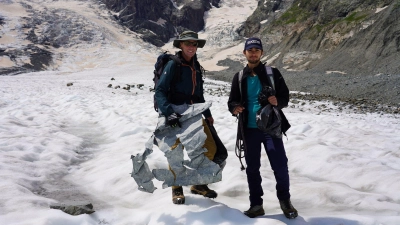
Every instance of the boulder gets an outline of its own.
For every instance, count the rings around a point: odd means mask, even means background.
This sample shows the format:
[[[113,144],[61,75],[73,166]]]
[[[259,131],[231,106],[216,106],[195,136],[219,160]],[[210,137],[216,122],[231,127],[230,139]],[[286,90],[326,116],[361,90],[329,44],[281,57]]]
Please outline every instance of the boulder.
[[[91,203],[86,203],[88,204],[76,205],[68,205],[64,204],[56,205],[51,205],[50,208],[53,209],[58,209],[68,214],[73,215],[90,214],[94,213],[93,206]]]

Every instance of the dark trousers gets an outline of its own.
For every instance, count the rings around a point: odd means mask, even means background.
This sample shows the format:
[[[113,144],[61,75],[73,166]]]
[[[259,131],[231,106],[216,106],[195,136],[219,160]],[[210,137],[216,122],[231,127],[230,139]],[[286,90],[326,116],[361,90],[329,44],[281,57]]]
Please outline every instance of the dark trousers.
[[[247,146],[247,150],[245,154],[245,158],[247,166],[246,171],[250,195],[250,206],[258,205],[262,205],[263,201],[262,197],[264,193],[261,185],[262,181],[260,172],[261,162],[261,143],[264,145],[270,164],[275,176],[277,196],[279,200],[286,200],[290,198],[289,187],[289,176],[287,163],[288,161],[285,151],[282,139],[280,138],[272,138],[258,129],[246,128],[245,131],[245,141]]]

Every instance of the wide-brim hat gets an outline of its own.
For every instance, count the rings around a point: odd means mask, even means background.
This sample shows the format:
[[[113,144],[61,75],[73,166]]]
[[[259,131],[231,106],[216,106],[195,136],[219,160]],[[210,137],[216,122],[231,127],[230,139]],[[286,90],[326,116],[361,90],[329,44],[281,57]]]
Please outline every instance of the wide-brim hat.
[[[174,40],[173,42],[173,46],[179,48],[180,48],[180,42],[182,41],[193,40],[198,42],[198,48],[203,48],[206,42],[207,41],[203,39],[199,39],[197,33],[192,31],[183,31],[179,36],[179,38]]]

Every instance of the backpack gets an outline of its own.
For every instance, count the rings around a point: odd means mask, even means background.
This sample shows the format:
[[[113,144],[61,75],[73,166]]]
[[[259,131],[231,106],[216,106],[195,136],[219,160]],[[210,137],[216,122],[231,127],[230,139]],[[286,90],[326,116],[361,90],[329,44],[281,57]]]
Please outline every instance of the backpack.
[[[174,83],[180,76],[181,68],[181,61],[176,55],[170,54],[166,51],[158,56],[156,62],[154,66],[155,68],[153,72],[154,74],[154,79],[153,77],[154,85],[154,90],[153,88],[154,92],[156,88],[161,75],[166,65],[170,60],[174,60],[176,68],[175,69],[175,74],[173,80]],[[155,111],[158,112],[158,107],[154,94],[153,98],[153,102]]]

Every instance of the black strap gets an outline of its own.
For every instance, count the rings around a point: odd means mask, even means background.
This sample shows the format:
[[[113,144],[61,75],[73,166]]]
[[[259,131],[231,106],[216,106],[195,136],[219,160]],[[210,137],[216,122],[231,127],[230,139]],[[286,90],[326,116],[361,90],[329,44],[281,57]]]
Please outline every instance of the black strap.
[[[171,102],[172,97],[176,95],[176,92],[174,88],[173,88],[177,82],[178,83],[182,79],[181,77],[182,63],[178,56],[176,55],[174,55],[169,58],[174,61],[175,69],[175,73],[172,79],[169,87],[168,96],[168,100]]]
[[[239,159],[241,165],[241,169],[242,171],[246,169],[245,168],[242,162],[242,158],[244,158],[246,154],[247,148],[247,147],[244,136],[244,129],[243,125],[244,123],[243,114],[239,114],[239,118],[237,136],[236,140],[235,153],[236,155]],[[242,154],[242,153],[244,153],[243,157]]]
[[[268,77],[273,89],[275,90],[275,87],[273,74],[272,67],[265,65],[266,72],[267,76],[267,79]],[[238,77],[239,85],[240,95],[242,91],[241,82],[242,84],[243,74],[243,70],[242,70],[240,71],[239,72]]]

